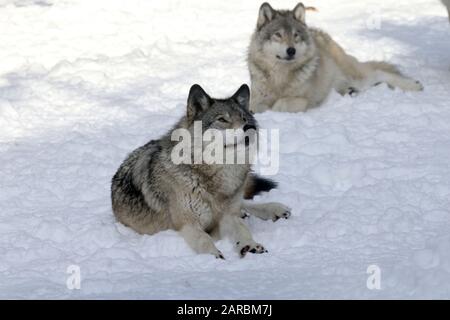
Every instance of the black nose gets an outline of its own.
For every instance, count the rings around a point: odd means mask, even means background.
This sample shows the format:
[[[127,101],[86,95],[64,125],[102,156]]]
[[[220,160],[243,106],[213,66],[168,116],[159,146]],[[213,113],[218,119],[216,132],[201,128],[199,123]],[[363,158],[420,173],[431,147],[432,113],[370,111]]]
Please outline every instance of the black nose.
[[[251,129],[256,130],[256,126],[247,124],[245,126],[244,124],[243,131],[245,132]]]
[[[296,49],[292,47],[289,47],[287,50],[287,52],[288,56],[292,57],[293,56],[296,54]]]

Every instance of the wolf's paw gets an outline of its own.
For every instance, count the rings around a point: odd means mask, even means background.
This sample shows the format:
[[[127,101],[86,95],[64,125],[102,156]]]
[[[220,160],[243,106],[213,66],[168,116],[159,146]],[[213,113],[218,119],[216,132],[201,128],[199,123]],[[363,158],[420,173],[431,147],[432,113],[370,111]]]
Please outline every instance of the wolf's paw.
[[[274,217],[271,219],[275,222],[281,218],[288,219],[291,215],[291,211],[289,210],[287,210],[285,211],[280,214],[274,214]]]
[[[406,79],[403,84],[401,88],[404,90],[409,91],[422,91],[424,90],[424,86],[423,85],[420,81],[412,79]]]
[[[285,112],[293,113],[300,112],[305,112],[307,109],[309,104],[307,99],[299,97],[295,98],[283,98],[276,101],[272,107],[272,111]]]
[[[241,244],[239,241],[237,244],[239,252],[241,257],[243,257],[249,252],[255,254],[259,254],[268,252],[262,245],[254,242],[250,244]]]
[[[349,87],[347,92],[350,97],[355,97],[359,95],[360,91],[356,88],[353,87]]]
[[[416,91],[422,91],[424,90],[424,86],[420,81],[416,80],[415,83],[415,87]]]
[[[280,203],[268,203],[267,205],[267,209],[271,214],[271,220],[275,222],[281,218],[288,219],[291,215],[291,209],[288,207]]]
[[[251,104],[249,108],[249,109],[252,114],[261,113],[270,109],[270,107],[269,106],[265,104],[261,104],[257,105]]]
[[[249,217],[250,215],[246,210],[242,209],[241,208],[241,213],[240,217],[243,219],[245,219]]]
[[[220,259],[225,260],[225,258],[223,254],[222,255],[221,251],[217,250],[213,255],[214,255],[216,259]]]
[[[291,215],[291,209],[283,204],[275,202],[266,203],[255,205],[246,209],[245,213],[253,215],[263,220],[269,220],[276,221],[281,218],[288,219]]]

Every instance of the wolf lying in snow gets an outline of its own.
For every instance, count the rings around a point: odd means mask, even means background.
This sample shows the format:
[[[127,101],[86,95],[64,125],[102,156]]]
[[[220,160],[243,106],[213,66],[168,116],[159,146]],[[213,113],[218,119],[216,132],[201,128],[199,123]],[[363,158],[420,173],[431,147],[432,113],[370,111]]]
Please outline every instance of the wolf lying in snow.
[[[243,200],[245,194],[248,199],[259,191],[269,191],[274,185],[269,181],[251,174],[251,167],[249,163],[237,164],[175,164],[171,154],[177,142],[172,140],[172,133],[178,129],[194,130],[194,122],[201,121],[203,132],[209,129],[223,130],[237,128],[257,134],[257,123],[248,109],[250,92],[248,86],[244,85],[229,99],[212,99],[199,85],[193,85],[190,91],[187,104],[187,114],[161,139],[152,141],[132,152],[121,165],[112,180],[112,207],[117,220],[141,234],[150,234],[169,229],[177,230],[197,253],[207,253],[223,259],[222,253],[215,247],[214,240],[224,236],[230,237],[234,243],[239,254],[243,256],[247,253],[263,253],[267,250],[260,244],[254,241],[248,228],[241,218],[243,214],[251,214],[265,220],[290,217],[290,209],[279,203],[256,204]],[[247,149],[245,139],[231,144],[220,144],[220,148],[235,148],[240,144],[244,143]],[[194,152],[191,148],[188,153]]]
[[[248,57],[248,66],[250,70],[252,95],[249,109],[253,112],[262,112],[268,110],[291,112],[305,111],[310,108],[316,107],[323,103],[333,88],[342,95],[348,94],[352,95],[382,83],[387,83],[390,88],[396,87],[409,91],[418,91],[423,90],[422,84],[418,81],[403,75],[394,65],[384,62],[371,61],[367,62],[360,62],[352,56],[347,54],[328,34],[320,30],[308,27],[305,22],[305,6],[300,2],[292,11],[286,10],[274,10],[267,2],[260,7],[256,30],[251,39]]]

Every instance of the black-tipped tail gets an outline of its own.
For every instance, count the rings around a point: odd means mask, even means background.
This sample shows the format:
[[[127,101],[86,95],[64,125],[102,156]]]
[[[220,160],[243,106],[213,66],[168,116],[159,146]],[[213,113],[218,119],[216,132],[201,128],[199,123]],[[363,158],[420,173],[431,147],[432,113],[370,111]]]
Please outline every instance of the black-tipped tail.
[[[247,180],[247,181],[244,192],[244,199],[253,199],[254,197],[262,192],[267,192],[277,187],[278,185],[275,181],[268,179],[252,174]]]

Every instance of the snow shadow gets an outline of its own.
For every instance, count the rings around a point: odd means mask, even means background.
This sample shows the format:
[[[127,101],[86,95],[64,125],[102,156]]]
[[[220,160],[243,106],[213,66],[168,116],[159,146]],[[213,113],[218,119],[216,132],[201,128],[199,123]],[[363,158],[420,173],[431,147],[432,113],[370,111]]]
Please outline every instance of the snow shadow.
[[[46,72],[23,71],[10,73],[1,77],[4,81],[0,87],[0,124],[2,131],[0,150],[0,160],[3,164],[0,171],[4,178],[1,183],[5,198],[10,202],[21,203],[21,207],[30,207],[34,210],[54,204],[60,211],[77,203],[94,201],[95,205],[86,205],[86,207],[99,207],[100,215],[111,222],[109,192],[111,179],[120,164],[129,152],[152,139],[158,138],[162,134],[178,119],[178,111],[171,111],[172,115],[167,115],[168,110],[152,110],[148,105],[159,104],[159,98],[152,99],[145,88],[131,79],[109,90],[92,82],[86,83],[60,79],[51,79]],[[16,209],[12,205],[10,213]],[[139,100],[143,95],[147,98]]]
[[[435,72],[420,75],[430,83],[438,83],[449,86],[450,80],[450,42],[450,25],[447,18],[443,17],[426,17],[414,19],[414,22],[406,21],[403,24],[401,21],[383,20],[379,29],[361,29],[358,34],[364,38],[375,41],[384,38],[390,38],[402,45],[409,51],[408,56],[408,61],[413,60],[412,64],[417,72],[427,69],[431,69]]]

